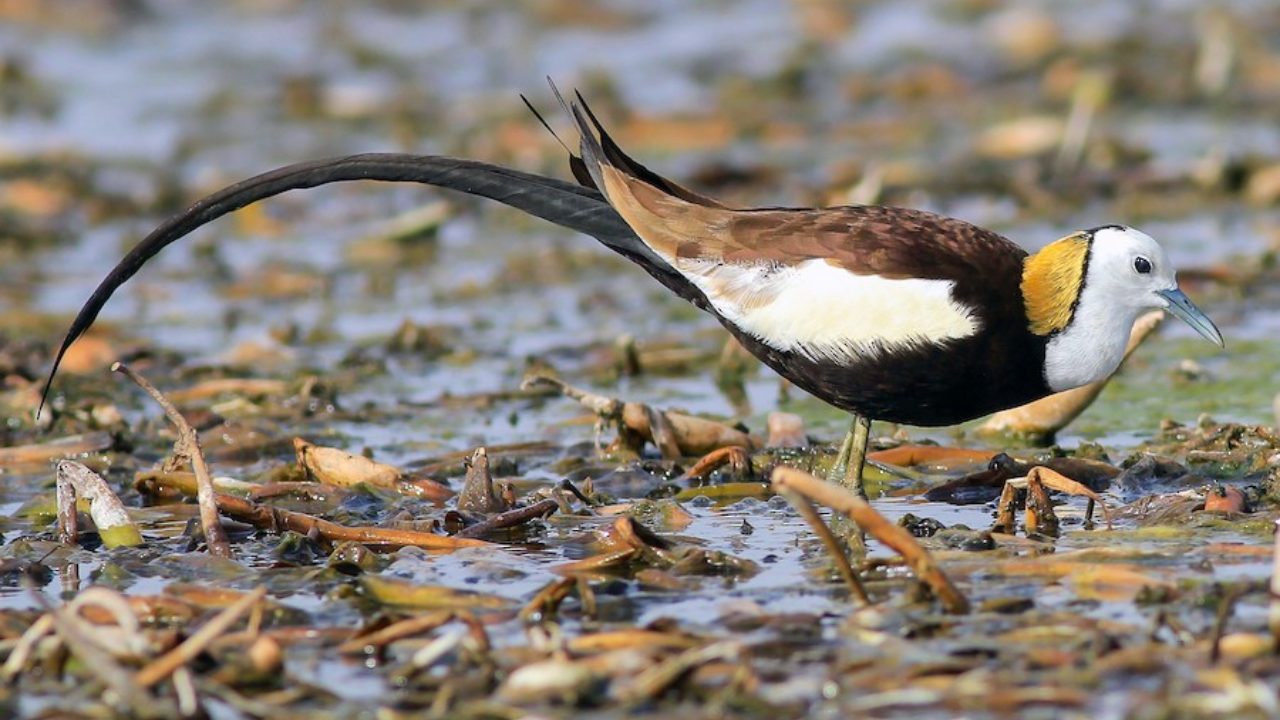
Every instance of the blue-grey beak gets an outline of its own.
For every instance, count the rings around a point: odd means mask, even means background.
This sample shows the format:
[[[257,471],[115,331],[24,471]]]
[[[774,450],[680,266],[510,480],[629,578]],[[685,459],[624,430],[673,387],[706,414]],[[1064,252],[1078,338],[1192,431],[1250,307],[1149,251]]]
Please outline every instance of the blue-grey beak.
[[[1203,337],[1221,347],[1225,347],[1224,341],[1220,332],[1214,323],[1178,288],[1157,291],[1168,303],[1165,309],[1171,314],[1184,321],[1198,332]]]

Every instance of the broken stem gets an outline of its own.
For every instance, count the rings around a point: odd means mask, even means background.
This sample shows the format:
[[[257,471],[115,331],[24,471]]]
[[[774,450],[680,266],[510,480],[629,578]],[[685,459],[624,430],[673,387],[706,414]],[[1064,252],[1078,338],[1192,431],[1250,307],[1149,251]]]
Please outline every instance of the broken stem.
[[[556,511],[559,507],[558,500],[548,498],[528,506],[517,508],[495,515],[483,521],[459,531],[455,536],[459,538],[475,538],[496,530],[521,525],[535,518],[544,516]]]
[[[418,531],[376,527],[349,527],[305,513],[267,506],[247,499],[215,492],[214,501],[218,510],[232,518],[270,532],[278,532],[283,528],[304,535],[315,535],[328,542],[352,541],[378,548],[397,548],[411,546],[440,550],[453,550],[463,547],[487,547],[489,543],[477,539],[453,537]],[[182,489],[181,484],[172,482],[170,476],[156,476],[148,480],[155,485]]]
[[[1025,525],[1028,535],[1038,534],[1050,537],[1057,537],[1059,533],[1059,523],[1044,483],[1041,479],[1040,468],[1035,468],[1027,477],[1027,495],[1025,519]]]
[[[782,495],[791,503],[819,537],[831,555],[839,572],[853,594],[864,604],[870,604],[870,600],[862,583],[849,561],[844,548],[807,498],[795,492],[786,492]]]
[[[136,683],[143,688],[147,688],[175,672],[179,668],[199,656],[208,646],[265,597],[267,589],[259,587],[235,602],[209,621],[182,643],[140,670],[135,677]]]
[[[903,557],[919,579],[931,588],[949,612],[966,613],[969,609],[969,603],[963,594],[955,587],[928,553],[909,532],[891,522],[878,512],[867,502],[851,492],[793,468],[779,467],[773,471],[772,485],[780,493],[790,491],[846,515],[867,533],[889,547]]]
[[[123,374],[140,387],[158,403],[178,431],[179,439],[175,444],[175,454],[189,454],[191,465],[197,480],[197,500],[202,528],[209,552],[218,557],[231,558],[233,554],[226,534],[220,523],[212,479],[201,450],[196,432],[171,402],[145,378],[123,363],[115,362],[111,367],[111,371]]]

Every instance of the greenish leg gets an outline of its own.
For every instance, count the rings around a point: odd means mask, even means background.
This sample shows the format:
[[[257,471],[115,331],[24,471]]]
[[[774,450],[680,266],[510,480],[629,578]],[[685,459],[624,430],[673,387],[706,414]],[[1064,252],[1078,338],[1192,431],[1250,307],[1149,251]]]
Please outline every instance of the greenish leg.
[[[837,483],[866,500],[867,497],[862,478],[869,436],[870,419],[857,414],[851,414],[851,426],[843,441],[832,470],[829,480]]]
[[[865,499],[867,498],[862,479],[862,475],[869,435],[870,419],[857,414],[851,414],[851,426],[843,441],[835,462],[829,474],[828,481],[845,488]],[[834,535],[842,540],[853,556],[858,557],[865,555],[866,549],[863,534],[858,526],[839,513],[833,513],[830,524]]]
[[[841,484],[852,450],[853,433],[851,428],[844,437],[841,445],[834,462],[832,465],[827,479],[831,482]]]
[[[869,438],[870,418],[854,414],[852,420],[848,442],[851,448],[849,460],[846,468],[843,486],[864,499],[868,498],[863,481],[863,475]]]

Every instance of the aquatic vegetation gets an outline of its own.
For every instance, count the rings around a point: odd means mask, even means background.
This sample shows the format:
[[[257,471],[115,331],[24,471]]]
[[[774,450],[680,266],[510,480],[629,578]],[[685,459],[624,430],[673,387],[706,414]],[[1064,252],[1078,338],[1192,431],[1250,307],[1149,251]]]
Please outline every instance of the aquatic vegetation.
[[[1277,711],[1276,517],[1280,517],[1280,441],[1275,434],[1278,188],[1273,109],[1280,96],[1275,14],[1247,5],[1137,12],[1107,1],[1031,7],[973,2],[661,6],[639,12],[573,0],[482,8],[446,2],[425,13],[387,6],[158,8],[139,18],[127,3],[61,3],[8,3],[0,97],[0,663],[0,715],[248,716],[613,717],[1273,716]],[[291,194],[213,225],[165,254],[70,354],[49,412],[34,416],[53,344],[92,280],[148,227],[226,182],[289,162],[373,149],[421,148],[556,173],[564,153],[518,102],[549,73],[583,87],[617,123],[618,138],[670,174],[742,205],[870,202],[929,207],[1039,242],[1097,216],[1160,228],[1190,293],[1222,322],[1229,349],[1220,355],[1168,322],[1135,347],[1119,376],[1037,413],[934,431],[875,424],[865,503],[807,477],[831,473],[844,418],[762,369],[716,326],[589,243],[518,217],[426,191],[355,185]],[[108,367],[119,360],[159,389],[151,396]]]

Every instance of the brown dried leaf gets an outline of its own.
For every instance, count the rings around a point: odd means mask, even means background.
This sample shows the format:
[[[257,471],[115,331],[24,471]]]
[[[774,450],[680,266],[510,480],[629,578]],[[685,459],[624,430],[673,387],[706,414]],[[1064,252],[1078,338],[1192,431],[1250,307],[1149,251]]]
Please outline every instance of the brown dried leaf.
[[[567,397],[574,399],[603,419],[621,423],[622,429],[632,432],[645,441],[656,442],[652,419],[656,413],[660,418],[658,434],[670,453],[678,452],[684,456],[698,456],[726,446],[736,446],[754,450],[757,444],[748,434],[721,422],[675,412],[655,410],[640,403],[628,402],[588,392],[567,384],[558,378],[543,374],[532,374],[522,383],[522,390],[552,387]]]
[[[584,654],[605,652],[627,648],[636,648],[687,649],[701,644],[700,639],[684,634],[635,628],[620,630],[594,633],[572,638],[567,645],[570,652]]]
[[[346,487],[351,487],[364,484],[386,489],[395,489],[402,475],[399,469],[359,455],[355,455],[339,449],[316,445],[296,437],[293,442],[299,467],[311,481]]]
[[[575,705],[581,697],[591,692],[602,679],[586,664],[558,658],[551,658],[526,664],[513,671],[498,688],[496,695],[499,700],[515,704],[544,704],[550,701]]]
[[[647,439],[653,441],[654,433],[651,413],[657,413],[666,421],[674,446],[682,456],[700,455],[727,446],[733,446],[754,449],[756,444],[749,435],[722,422],[671,411],[656,411],[640,403],[627,402],[622,405],[621,419],[625,427]]]
[[[1031,115],[1003,122],[988,129],[978,138],[974,145],[975,151],[981,156],[998,159],[1007,160],[1042,154],[1054,149],[1061,142],[1064,131],[1064,122],[1060,117],[1047,115]]]
[[[615,570],[628,564],[640,554],[635,548],[628,548],[604,553],[592,556],[579,560],[552,566],[551,570],[559,574],[566,575],[593,574],[608,570]]]
[[[1233,486],[1217,486],[1210,489],[1206,494],[1204,510],[1211,513],[1231,514],[1247,512],[1247,499],[1243,491]]]
[[[1033,476],[1047,488],[1073,495],[1085,497],[1095,502],[1101,507],[1108,530],[1113,526],[1109,508],[1104,499],[1090,488],[1048,467],[1038,466],[1031,470],[1028,476],[1029,480]]]

